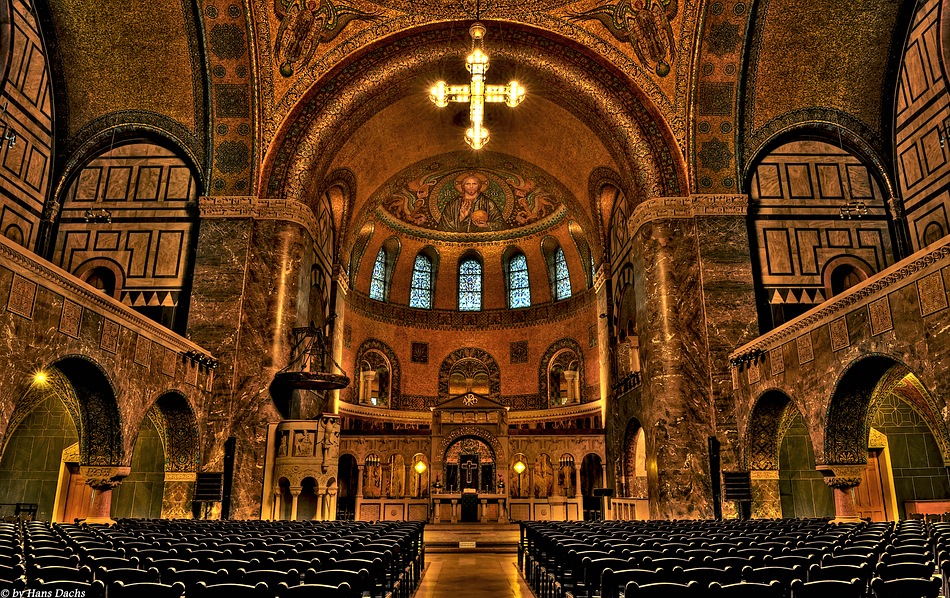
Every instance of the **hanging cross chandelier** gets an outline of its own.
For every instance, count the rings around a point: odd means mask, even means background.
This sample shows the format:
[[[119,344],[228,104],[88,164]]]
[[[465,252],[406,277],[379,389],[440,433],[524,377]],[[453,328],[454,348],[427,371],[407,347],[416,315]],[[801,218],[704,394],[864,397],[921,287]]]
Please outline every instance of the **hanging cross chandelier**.
[[[465,141],[475,150],[481,149],[489,140],[489,131],[484,125],[485,102],[504,103],[511,107],[516,107],[524,100],[526,89],[514,80],[505,85],[485,85],[485,75],[489,66],[489,59],[482,49],[482,41],[486,32],[485,26],[477,21],[470,28],[469,32],[472,38],[472,52],[466,57],[466,67],[472,77],[470,85],[449,85],[443,81],[438,82],[430,89],[430,99],[439,107],[445,107],[451,102],[463,103],[469,101],[471,126],[467,130],[464,137]]]

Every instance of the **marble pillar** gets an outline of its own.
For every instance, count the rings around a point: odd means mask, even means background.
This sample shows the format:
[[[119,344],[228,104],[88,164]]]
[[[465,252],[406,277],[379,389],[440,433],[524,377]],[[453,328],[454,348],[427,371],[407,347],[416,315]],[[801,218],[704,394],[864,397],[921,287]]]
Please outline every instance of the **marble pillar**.
[[[857,511],[853,491],[862,481],[862,475],[866,465],[860,465],[848,464],[846,465],[823,465],[816,467],[823,474],[823,482],[832,489],[835,503],[835,516],[834,523],[856,523],[861,521]]]
[[[131,471],[131,467],[113,466],[80,466],[80,473],[85,479],[85,483],[93,489],[93,500],[91,508],[85,520],[89,524],[111,524],[115,522],[111,517],[112,492]]]
[[[716,436],[720,443],[723,470],[736,468],[738,439],[728,352],[758,335],[748,235],[745,222],[748,197],[694,195],[687,197],[650,199],[638,205],[630,219],[637,312],[639,353],[642,381],[639,391],[641,405],[630,414],[637,416],[646,431],[647,472],[651,512],[661,517],[682,518],[712,517],[714,510],[709,464],[709,436]]]
[[[165,472],[161,519],[190,519],[193,515],[192,507],[196,476],[195,472]]]
[[[275,374],[289,362],[293,327],[307,324],[307,313],[300,313],[301,295],[309,292],[309,262],[313,249],[313,215],[307,207],[297,202],[240,197],[203,197],[198,201],[201,214],[188,332],[188,337],[211,351],[219,360],[211,399],[206,406],[203,466],[213,469],[222,467],[224,441],[230,436],[237,437],[231,512],[234,518],[257,518],[263,490],[259,471],[264,465],[267,423],[280,420],[279,401],[291,402],[291,397],[271,397],[270,386]]]
[[[695,225],[689,220],[666,219],[650,222],[641,227],[634,242],[635,272],[643,282],[637,286],[638,321],[641,342],[645,345],[642,365],[645,414],[641,420],[647,430],[647,468],[649,477],[651,511],[663,518],[707,518],[713,515],[708,464],[707,438],[712,432],[708,366],[703,357],[706,353],[703,322],[700,272],[698,267]]]
[[[299,497],[302,491],[302,487],[298,486],[290,486],[290,492],[292,497],[292,501],[290,519],[292,521],[296,521],[297,517]]]
[[[751,490],[752,494],[751,517],[758,519],[774,519],[782,517],[782,511],[778,470],[752,470],[751,475]]]

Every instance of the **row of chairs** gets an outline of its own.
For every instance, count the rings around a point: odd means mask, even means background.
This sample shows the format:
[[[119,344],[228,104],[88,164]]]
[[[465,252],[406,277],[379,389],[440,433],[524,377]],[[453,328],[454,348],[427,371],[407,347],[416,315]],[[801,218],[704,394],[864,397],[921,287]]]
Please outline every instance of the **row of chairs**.
[[[99,596],[108,591],[110,598],[153,590],[163,596],[180,596],[179,591],[192,597],[227,593],[228,598],[303,595],[294,588],[305,587],[323,592],[315,595],[341,595],[349,598],[378,597],[407,598],[418,583],[425,558],[421,523],[311,522],[203,522],[127,520],[110,527],[35,523],[0,529],[0,559],[9,556],[8,564],[0,564],[0,586],[22,588],[31,583],[57,584],[86,592],[86,596]]]
[[[535,593],[544,598],[559,598],[564,595],[612,598],[643,595],[643,588],[659,584],[680,584],[684,596],[696,589],[740,595],[746,591],[760,591],[762,596],[774,595],[748,584],[778,585],[778,594],[787,598],[795,585],[799,596],[824,594],[830,581],[854,585],[858,596],[877,595],[914,596],[913,592],[935,597],[940,589],[940,578],[934,579],[935,568],[928,543],[929,531],[917,522],[839,526],[820,520],[760,520],[753,522],[528,522],[523,524],[518,564]],[[671,585],[666,592],[676,595]]]

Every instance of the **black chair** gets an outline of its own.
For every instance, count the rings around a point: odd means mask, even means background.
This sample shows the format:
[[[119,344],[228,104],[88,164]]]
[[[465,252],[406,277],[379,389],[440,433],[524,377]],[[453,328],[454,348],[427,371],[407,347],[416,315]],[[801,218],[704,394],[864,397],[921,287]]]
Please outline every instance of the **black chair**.
[[[81,596],[84,598],[104,598],[105,594],[105,585],[100,581],[85,582],[77,581],[42,581],[42,592],[50,592],[49,596]]]
[[[304,574],[304,585],[318,584],[337,587],[343,584],[347,584],[350,589],[350,595],[354,598],[362,598],[364,590],[368,588],[369,578],[369,573],[365,570],[354,571],[350,570],[331,569],[320,571],[309,569]]]
[[[791,598],[860,598],[864,596],[865,587],[860,579],[855,578],[850,581],[834,580],[824,580],[805,582],[796,579],[791,582]]]
[[[661,569],[657,570],[647,569],[629,569],[615,570],[608,568],[603,571],[601,579],[601,594],[602,598],[618,598],[620,594],[624,591],[628,584],[633,583],[640,585],[644,585],[663,582],[668,580],[667,574]]]
[[[741,582],[741,572],[735,568],[726,566],[725,568],[701,567],[696,567],[685,569],[677,567],[673,569],[671,578],[681,580],[682,584],[693,580],[697,582],[704,588],[707,588],[710,583],[715,582],[722,584],[729,584]]]
[[[41,582],[56,581],[92,582],[93,578],[93,574],[89,567],[85,566],[78,568],[59,566],[46,566],[36,572],[36,579]]]
[[[301,576],[299,572],[295,569],[284,570],[264,569],[257,569],[248,571],[238,570],[236,576],[239,583],[253,585],[262,582],[266,583],[270,588],[276,588],[280,583],[284,583],[289,586],[295,586],[300,584]]]
[[[187,594],[192,594],[195,590],[199,582],[216,585],[230,582],[227,570],[190,569],[180,570],[172,568],[161,574],[162,583],[168,583],[181,582],[185,585]]]
[[[261,582],[254,585],[236,583],[208,584],[201,581],[197,583],[195,590],[195,595],[204,598],[269,598],[273,596],[273,592],[270,591],[267,583]]]
[[[255,559],[251,560],[233,559],[220,559],[222,560],[207,561],[208,566],[216,570],[225,569],[229,574],[233,575],[236,574],[239,569],[243,569],[246,571],[258,568],[260,567],[260,561]]]
[[[871,582],[871,589],[875,598],[937,598],[941,588],[941,583],[939,578],[921,579],[898,579],[889,581],[876,577]]]
[[[858,579],[863,583],[863,587],[867,588],[873,573],[871,566],[867,562],[860,565],[829,565],[825,566],[813,565],[809,568],[807,577],[808,581],[822,581],[826,580],[845,581],[849,581],[852,579]]]
[[[741,582],[742,583],[723,585],[713,581],[710,585],[706,595],[712,598],[785,598],[786,594],[786,590],[778,580],[767,584],[763,583]]]
[[[662,582],[642,585],[632,582],[626,586],[624,593],[624,598],[697,598],[702,595],[700,583],[692,581],[686,584],[682,584],[670,582]]]
[[[109,598],[182,598],[186,590],[185,585],[181,582],[177,582],[173,584],[164,584],[151,582],[131,583],[126,583],[122,581],[117,581],[109,586]]]
[[[95,574],[95,579],[101,580],[109,587],[116,582],[121,581],[126,584],[139,583],[159,583],[161,579],[160,574],[158,569],[154,567],[146,570],[129,568],[110,568],[100,567]]]
[[[875,571],[875,576],[887,581],[898,579],[914,578],[919,579],[927,579],[933,576],[935,569],[933,561],[925,563],[908,563],[880,564]]]
[[[277,598],[353,598],[354,595],[350,587],[347,583],[342,583],[338,585],[316,584],[306,584],[294,586],[288,586],[285,584],[279,584],[276,594]]]

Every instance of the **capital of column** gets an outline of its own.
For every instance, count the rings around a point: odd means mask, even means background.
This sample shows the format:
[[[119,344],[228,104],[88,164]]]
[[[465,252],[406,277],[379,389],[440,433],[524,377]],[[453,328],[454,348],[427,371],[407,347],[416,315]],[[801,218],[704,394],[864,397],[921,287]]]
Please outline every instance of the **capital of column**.
[[[646,224],[657,220],[674,219],[686,219],[705,216],[745,216],[748,211],[749,199],[748,195],[742,194],[728,195],[724,194],[694,194],[684,197],[661,197],[648,199],[637,205],[630,217],[628,223],[628,229],[631,235],[636,235],[641,227]]]
[[[127,466],[80,466],[80,473],[85,479],[85,483],[97,491],[112,490],[122,482],[122,480],[130,474],[131,468]]]
[[[301,494],[302,490],[302,486],[290,486],[289,489],[290,492],[293,497],[297,497]]]
[[[317,233],[319,229],[316,219],[310,207],[299,201],[283,199],[264,199],[253,196],[203,196],[198,199],[199,212],[201,219],[225,218],[238,219],[269,220],[288,221],[303,227],[314,238],[318,238]]]
[[[862,474],[865,468],[865,465],[824,465],[816,467],[822,474],[824,483],[831,488],[841,490],[847,490],[855,487],[861,484],[862,480]]]

